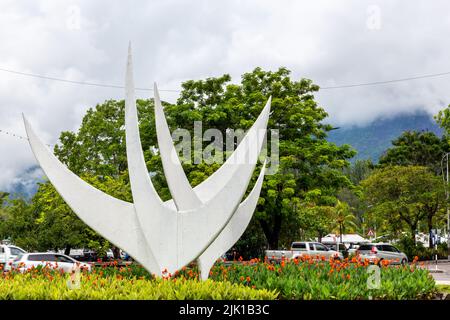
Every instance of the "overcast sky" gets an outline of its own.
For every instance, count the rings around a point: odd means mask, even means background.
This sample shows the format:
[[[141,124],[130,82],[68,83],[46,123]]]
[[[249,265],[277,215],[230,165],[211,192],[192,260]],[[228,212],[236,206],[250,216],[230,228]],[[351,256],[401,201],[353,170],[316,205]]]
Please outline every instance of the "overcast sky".
[[[257,67],[274,70],[281,66],[289,67],[294,78],[307,77],[324,87],[397,79],[450,71],[450,4],[449,0],[419,1],[367,1],[361,0],[299,1],[250,1],[184,1],[180,0],[142,1],[36,1],[0,0],[0,68],[72,80],[123,85],[125,61],[128,42],[132,42],[137,87],[150,87],[155,80],[161,89],[179,89],[181,81],[229,74],[238,82],[241,74]],[[27,116],[44,141],[54,144],[62,130],[76,130],[87,108],[111,98],[123,99],[123,90],[118,89],[82,86],[22,76],[0,71],[0,130],[25,135],[20,113]],[[450,75],[385,85],[323,90],[315,97],[330,115],[328,121],[337,125],[365,124],[379,117],[387,117],[403,112],[427,111],[431,115],[450,103]],[[26,141],[0,133],[0,190],[8,190],[14,181],[32,179],[41,172],[23,172],[37,164]],[[173,102],[178,96],[173,92],[161,92],[162,99]],[[140,91],[138,97],[151,98],[152,92]]]

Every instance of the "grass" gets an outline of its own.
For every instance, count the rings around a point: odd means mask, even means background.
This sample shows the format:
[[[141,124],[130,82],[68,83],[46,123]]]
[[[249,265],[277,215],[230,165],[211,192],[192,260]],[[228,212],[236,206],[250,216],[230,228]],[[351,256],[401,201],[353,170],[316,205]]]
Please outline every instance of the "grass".
[[[445,293],[450,294],[450,285],[436,285],[437,292],[438,291],[442,293]]]

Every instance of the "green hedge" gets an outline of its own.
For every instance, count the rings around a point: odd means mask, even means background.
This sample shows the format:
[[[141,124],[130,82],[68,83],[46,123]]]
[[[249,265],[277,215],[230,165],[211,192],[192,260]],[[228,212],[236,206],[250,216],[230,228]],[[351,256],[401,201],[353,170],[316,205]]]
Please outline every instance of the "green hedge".
[[[153,280],[110,277],[102,277],[81,275],[79,288],[74,287],[70,288],[68,282],[68,276],[56,274],[29,274],[17,274],[10,276],[5,276],[0,279],[0,299],[17,300],[64,300],[69,299],[74,300],[78,299],[85,300],[106,300],[113,299],[122,300],[126,299],[153,300],[180,300],[184,299],[195,300],[228,299],[232,300],[241,299],[255,299],[272,300],[276,298],[277,293],[266,290],[257,290],[241,285],[224,282],[209,281],[202,282],[195,280],[180,279],[172,280]]]

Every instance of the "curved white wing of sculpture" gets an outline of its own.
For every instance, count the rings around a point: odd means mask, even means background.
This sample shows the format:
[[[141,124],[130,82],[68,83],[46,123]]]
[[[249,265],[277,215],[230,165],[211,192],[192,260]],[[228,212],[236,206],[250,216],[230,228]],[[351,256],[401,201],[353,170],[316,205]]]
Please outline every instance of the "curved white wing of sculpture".
[[[152,252],[147,244],[137,217],[133,204],[114,198],[91,186],[73,173],[55,157],[45,144],[37,137],[26,118],[24,116],[24,121],[27,134],[32,150],[38,162],[43,170],[58,192],[77,215],[88,225],[114,244],[125,250],[133,257],[153,273],[160,274],[159,267],[156,262]]]
[[[210,177],[194,189],[190,186],[174,148],[157,90],[155,92],[155,118],[159,147],[166,177],[173,200],[163,203],[153,186],[145,162],[140,141],[132,71],[131,53],[129,50],[126,79],[125,120],[128,167],[133,198],[133,203],[125,202],[114,198],[92,187],[67,169],[36,136],[28,122],[24,117],[25,125],[31,147],[39,163],[49,179],[66,202],[85,223],[116,245],[126,251],[149,271],[157,275],[162,275],[164,270],[171,274],[198,258],[203,278],[207,278],[209,271],[215,260],[237,241],[244,231],[250,220],[258,199],[264,175],[264,166],[255,185],[246,200],[240,204],[247,188],[256,164],[266,130],[270,109],[270,99],[258,118],[241,143],[225,164]],[[257,146],[257,152],[251,152],[249,146]],[[247,159],[242,163],[237,163],[235,159]]]
[[[202,279],[206,279],[209,275],[209,272],[214,263],[221,255],[232,247],[237,242],[244,232],[250,221],[257,204],[265,171],[265,162],[263,168],[255,185],[246,200],[242,202],[227,225],[205,251],[201,255],[197,260]],[[175,193],[172,190],[173,186],[169,185],[173,199],[164,203],[175,209],[175,201],[178,207],[185,205],[183,199],[175,197],[177,193],[186,194],[193,191],[196,197],[203,201],[207,201],[211,196],[219,191],[223,180],[222,176],[226,176],[234,173],[239,166],[239,158],[245,151],[245,147],[251,147],[256,148],[256,153],[259,154],[263,146],[265,129],[259,132],[258,139],[256,145],[248,146],[249,140],[249,135],[245,136],[236,150],[218,170],[206,180],[193,189],[188,182],[187,184],[174,185],[177,189]],[[156,128],[159,145],[171,146],[160,153],[165,174],[167,177],[169,172],[176,172],[177,177],[182,181],[188,181],[177,154],[169,130],[165,118],[156,83],[154,86],[155,100],[154,98]],[[254,125],[256,129],[267,125],[267,119],[265,115],[269,114],[271,98],[269,99],[260,115]]]

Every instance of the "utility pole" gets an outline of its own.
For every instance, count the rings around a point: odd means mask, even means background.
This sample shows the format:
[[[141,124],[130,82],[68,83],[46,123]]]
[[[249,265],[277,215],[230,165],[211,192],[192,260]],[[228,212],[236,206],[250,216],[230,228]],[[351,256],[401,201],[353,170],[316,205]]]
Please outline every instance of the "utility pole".
[[[449,194],[448,190],[449,180],[449,165],[448,161],[449,157],[448,158],[449,153],[446,153],[446,183],[446,199],[447,219],[447,239],[448,257],[449,260],[450,256],[450,216],[449,211],[450,213],[448,202]]]
[[[447,239],[448,255],[448,259],[450,259],[450,210],[448,202],[449,198],[449,192],[448,188],[449,184],[449,155],[450,153],[446,153],[443,157],[441,163],[443,178],[444,180],[444,174],[443,169],[444,171],[443,165],[444,157],[446,160],[446,174],[445,183],[446,201],[447,221]]]

